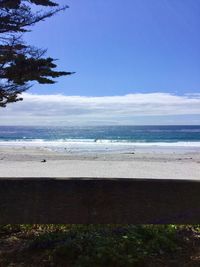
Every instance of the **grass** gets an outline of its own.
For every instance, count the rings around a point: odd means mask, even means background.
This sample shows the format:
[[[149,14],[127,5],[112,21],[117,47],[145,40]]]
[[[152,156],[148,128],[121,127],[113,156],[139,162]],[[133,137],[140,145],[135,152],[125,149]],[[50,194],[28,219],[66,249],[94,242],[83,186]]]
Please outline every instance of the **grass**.
[[[187,226],[169,225],[71,225],[30,225],[0,225],[0,266],[39,266],[80,267],[132,267],[181,266],[185,266],[189,267],[200,266],[199,251],[198,252],[199,244],[200,225]]]

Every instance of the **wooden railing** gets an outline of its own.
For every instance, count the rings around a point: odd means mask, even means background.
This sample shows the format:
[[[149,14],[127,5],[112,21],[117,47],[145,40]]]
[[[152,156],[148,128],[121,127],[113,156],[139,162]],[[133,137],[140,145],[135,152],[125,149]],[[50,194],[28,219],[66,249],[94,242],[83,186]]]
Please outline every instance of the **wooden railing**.
[[[9,178],[0,178],[0,224],[17,223],[38,223],[42,224],[51,223],[74,223],[78,224],[101,223],[124,223],[143,224],[178,223],[182,224],[191,223],[200,223],[200,181],[182,180],[148,179],[113,179],[68,178],[64,179],[44,178]]]

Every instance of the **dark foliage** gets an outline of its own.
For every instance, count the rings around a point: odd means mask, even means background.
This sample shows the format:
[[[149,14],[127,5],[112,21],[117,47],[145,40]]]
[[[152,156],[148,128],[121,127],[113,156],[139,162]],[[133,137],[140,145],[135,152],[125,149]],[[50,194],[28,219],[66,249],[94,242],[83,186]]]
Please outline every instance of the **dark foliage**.
[[[35,81],[41,84],[52,84],[56,82],[52,79],[60,76],[73,74],[72,72],[56,71],[55,69],[57,66],[52,58],[45,58],[44,55],[46,51],[30,46],[23,42],[22,37],[23,33],[29,31],[32,25],[52,16],[61,10],[65,10],[68,6],[58,7],[58,4],[49,0],[0,0],[0,80],[0,107],[4,107],[9,103],[18,101],[23,99],[18,95],[30,88],[30,81]],[[31,7],[34,5],[39,5],[44,7],[48,7],[48,11],[46,12],[39,11],[33,12]]]
[[[47,266],[72,267],[130,267],[175,267],[200,267],[200,262],[199,251],[200,239],[199,235],[200,231],[199,225],[137,225],[93,224],[72,225],[56,224],[32,225],[28,224],[24,225],[0,225],[0,266],[39,266],[43,267]]]

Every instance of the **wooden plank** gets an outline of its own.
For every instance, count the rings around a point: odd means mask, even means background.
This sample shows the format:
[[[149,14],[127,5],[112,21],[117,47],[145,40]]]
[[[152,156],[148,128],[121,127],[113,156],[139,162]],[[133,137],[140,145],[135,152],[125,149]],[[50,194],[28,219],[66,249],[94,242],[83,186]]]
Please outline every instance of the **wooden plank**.
[[[10,178],[0,179],[0,224],[11,224],[38,223],[42,224],[53,223],[73,223],[77,224],[100,223],[131,223],[135,224],[164,223],[178,223],[182,224],[193,223],[200,223],[200,181],[182,180],[141,179],[110,179],[70,178],[66,179],[34,178],[18,178],[14,179]]]

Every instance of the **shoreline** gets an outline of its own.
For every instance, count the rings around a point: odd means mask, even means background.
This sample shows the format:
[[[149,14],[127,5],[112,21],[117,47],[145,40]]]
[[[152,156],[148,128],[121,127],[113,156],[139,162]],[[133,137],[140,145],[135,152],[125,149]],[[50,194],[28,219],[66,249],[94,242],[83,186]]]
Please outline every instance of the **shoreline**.
[[[119,142],[108,140],[96,140],[98,141],[90,140],[64,141],[62,140],[50,141],[39,139],[24,141],[20,140],[14,141],[0,141],[0,148],[19,148],[36,149],[36,148],[48,150],[59,153],[79,155],[84,154],[107,154],[140,153],[153,153],[157,154],[164,153],[164,154],[179,153],[183,154],[186,153],[200,153],[200,142],[185,141],[173,142],[125,142],[119,141]]]
[[[73,178],[77,177],[110,178],[139,178],[172,179],[183,179],[200,180],[200,152],[167,152],[156,153],[151,151],[139,152],[136,151],[128,153],[86,153],[76,154],[68,152],[59,152],[40,147],[12,147],[0,146],[0,178],[14,177],[28,177],[33,178],[42,177]]]

